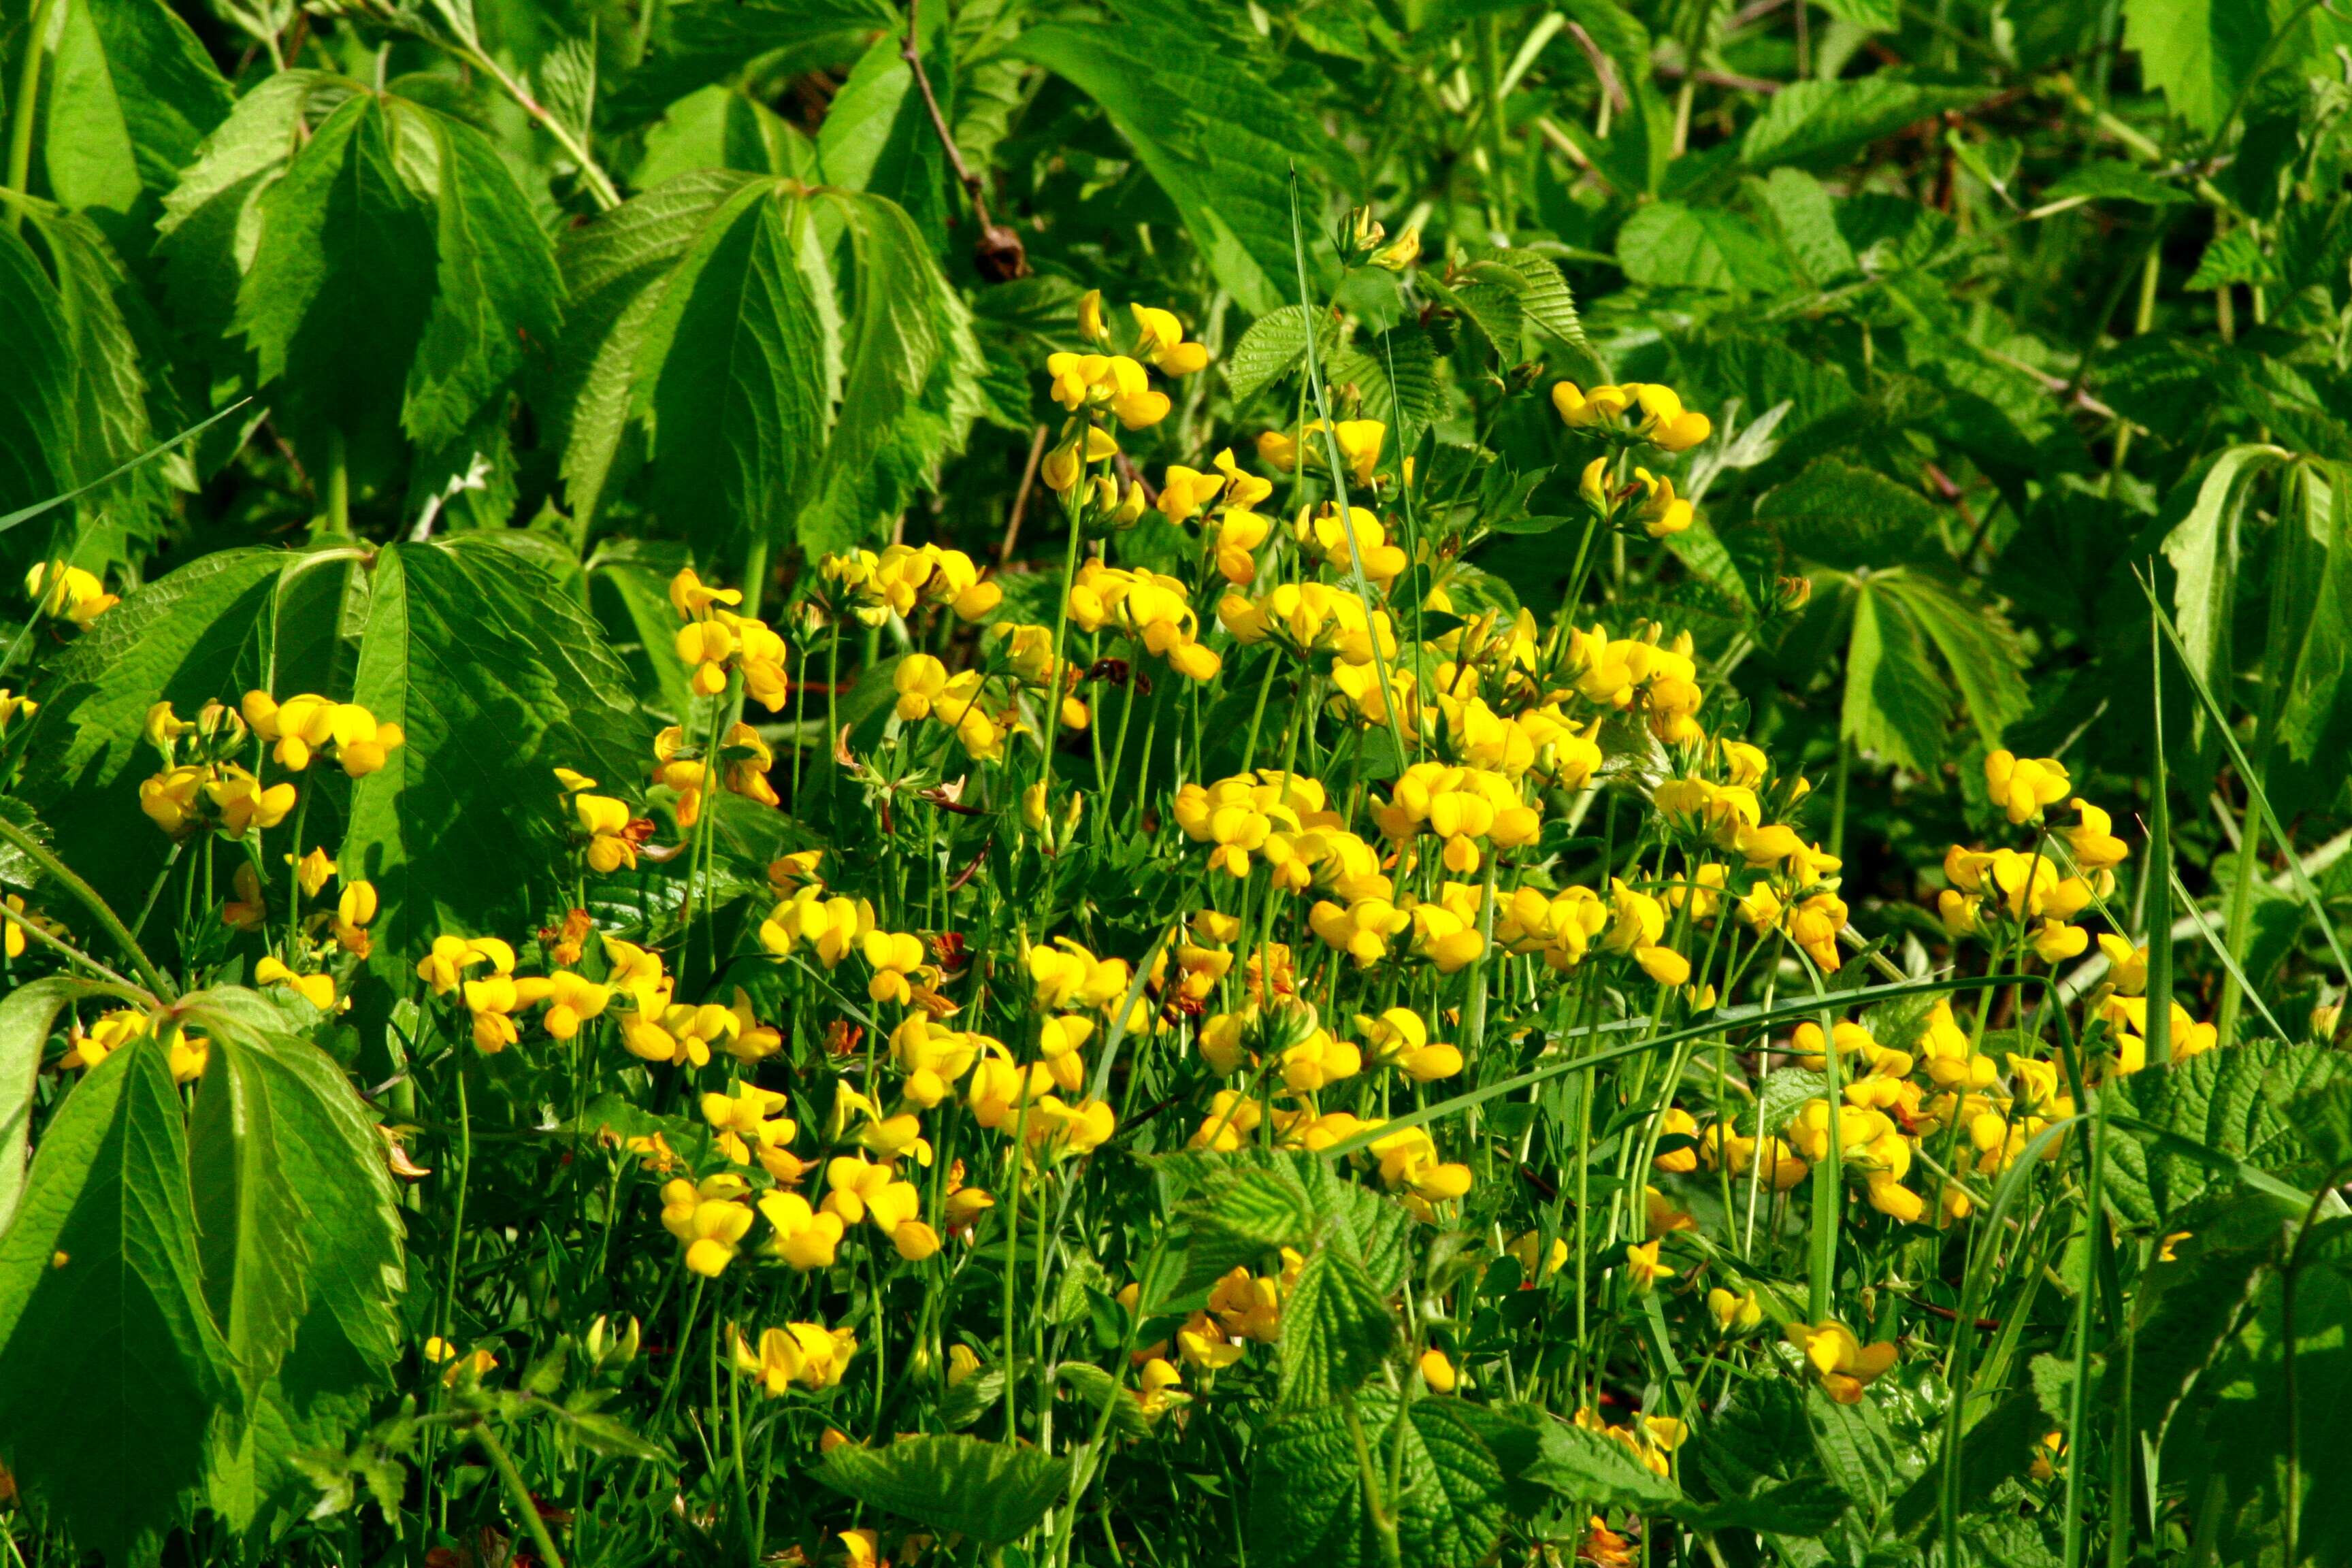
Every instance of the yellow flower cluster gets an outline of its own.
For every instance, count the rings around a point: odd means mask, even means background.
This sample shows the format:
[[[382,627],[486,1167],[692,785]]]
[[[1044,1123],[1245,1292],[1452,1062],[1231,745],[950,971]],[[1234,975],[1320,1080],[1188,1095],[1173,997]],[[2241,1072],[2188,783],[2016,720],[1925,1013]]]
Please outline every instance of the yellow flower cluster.
[[[368,709],[353,703],[338,703],[315,694],[299,694],[279,704],[267,691],[248,690],[241,701],[243,718],[258,738],[273,743],[272,759],[290,773],[305,772],[314,755],[331,753],[349,777],[360,778],[383,768],[390,752],[404,744],[404,731],[398,723],[378,720]]]
[[[845,596],[849,609],[863,625],[879,626],[895,616],[905,618],[921,605],[944,605],[961,620],[975,623],[992,612],[1002,600],[1002,590],[994,582],[982,579],[979,566],[962,551],[931,545],[892,544],[878,553],[862,549],[825,556],[820,563],[820,577]]]
[[[1570,427],[1622,433],[1654,444],[1670,452],[1682,452],[1706,440],[1712,431],[1711,422],[1705,414],[1685,408],[1675,390],[1660,384],[1632,383],[1617,385],[1596,385],[1588,391],[1565,379],[1553,386],[1551,395],[1555,410]]]
[[[118,1009],[102,1015],[85,1031],[77,1024],[69,1034],[69,1049],[58,1064],[64,1068],[93,1069],[113,1053],[154,1032],[155,1017],[140,1009]],[[209,1059],[209,1045],[204,1037],[175,1027],[170,1037],[166,1061],[175,1084],[192,1083],[202,1077]]]
[[[838,1384],[859,1345],[856,1336],[848,1327],[827,1329],[819,1323],[803,1321],[762,1330],[755,1348],[745,1342],[739,1328],[730,1327],[732,1363],[738,1373],[759,1383],[770,1397],[780,1397],[795,1385],[814,1393]]]
[[[764,620],[737,614],[730,607],[743,602],[740,590],[709,586],[689,567],[677,573],[669,585],[669,599],[682,624],[674,640],[674,654],[693,670],[690,684],[697,695],[714,698],[727,690],[730,671],[741,674],[744,693],[773,712],[781,709],[791,691],[785,672],[786,648],[782,639]]]
[[[1084,563],[1070,588],[1066,605],[1072,623],[1090,634],[1108,627],[1156,656],[1164,658],[1175,671],[1196,683],[1213,679],[1223,667],[1219,655],[1199,640],[1200,623],[1182,581],[1156,573],[1111,568],[1092,558]]]
[[[97,617],[121,602],[120,596],[105,591],[102,580],[84,568],[69,565],[60,559],[36,563],[26,576],[26,589],[35,601],[35,614],[68,621],[85,630]]]

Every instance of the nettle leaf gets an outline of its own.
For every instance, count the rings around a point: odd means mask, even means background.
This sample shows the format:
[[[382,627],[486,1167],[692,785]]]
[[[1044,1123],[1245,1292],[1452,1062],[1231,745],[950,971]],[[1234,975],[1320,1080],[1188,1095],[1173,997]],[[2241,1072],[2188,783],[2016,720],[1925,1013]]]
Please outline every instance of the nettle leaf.
[[[2310,42],[2307,29],[2298,26],[2299,40],[2273,50],[2273,15],[2269,5],[2242,0],[2125,0],[2126,46],[2138,53],[2145,82],[2162,92],[2170,110],[2199,131],[2217,131],[2250,80],[2265,62],[2289,66]]]
[[[1291,1408],[1314,1408],[1355,1390],[1375,1375],[1396,1346],[1398,1337],[1395,1318],[1384,1296],[1357,1259],[1328,1246],[1308,1258],[1285,1304],[1280,1344],[1281,1397]]]
[[[1307,345],[1307,323],[1311,313],[1307,306],[1294,303],[1278,306],[1256,319],[1225,356],[1222,369],[1237,405],[1301,367]],[[1340,324],[1328,314],[1318,312],[1318,358],[1327,363],[1341,347]]]
[[[143,195],[168,190],[204,139],[229,112],[234,94],[188,24],[161,0],[72,0],[64,9],[45,118],[43,161],[52,192],[68,206],[129,213]]]
[[[1401,433],[1400,446],[1433,427],[1444,416],[1446,403],[1438,377],[1438,355],[1431,333],[1414,325],[1364,338],[1360,345],[1332,361],[1331,380],[1355,383],[1363,395],[1362,416],[1381,421]]]
[[[1095,100],[1173,205],[1217,279],[1250,314],[1262,317],[1297,295],[1287,171],[1325,171],[1345,156],[1290,94],[1270,85],[1281,64],[1235,9],[1195,0],[1117,0],[1115,21],[1040,25],[1020,33],[1008,50],[1060,76]]]
[[[1851,633],[1847,647],[1841,733],[1857,747],[1903,767],[1921,772],[1941,759],[1944,733],[1950,718],[1948,694],[1928,658],[1927,645],[1915,620],[1875,580],[1864,579],[1852,585]]]
[[[76,1085],[42,1140],[21,1208],[0,1244],[0,1452],[21,1489],[43,1500],[79,1544],[121,1561],[152,1548],[201,1478],[206,1428],[216,1403],[235,1395],[234,1365],[203,1298],[182,1110],[162,1042],[150,1035],[110,1055]]]
[[[1987,95],[1981,89],[1923,85],[1884,71],[1870,76],[1830,81],[1797,81],[1773,95],[1740,141],[1740,161],[1750,168],[1822,158],[1892,134],[1945,111],[1970,107]]]
[[[1655,202],[1638,208],[1619,231],[1615,250],[1628,279],[1649,286],[1725,291],[1773,291],[1786,286],[1788,279],[1768,241],[1742,218],[1726,209],[1691,206],[1673,202]]]
[[[802,68],[830,67],[856,58],[876,30],[900,25],[888,0],[688,0],[659,13],[659,43],[645,61],[632,71],[613,100],[613,108],[627,120],[646,119],[697,89],[732,77],[755,59],[782,51]]]
[[[2182,653],[2189,668],[2208,684],[2220,684],[2230,665],[2229,634],[2234,602],[2240,530],[2252,483],[2261,473],[2287,460],[2289,453],[2276,447],[2247,445],[2223,450],[2206,470],[2185,513],[2163,538],[2163,552],[2175,571],[2174,602]]]
[[[1510,290],[1516,297],[1525,321],[1543,330],[1568,345],[1581,349],[1588,346],[1570,289],[1557,263],[1538,252],[1514,248],[1487,250],[1465,270],[1478,281],[1496,281]]]
[[[881,1448],[841,1444],[824,1454],[813,1473],[828,1486],[868,1506],[909,1519],[938,1531],[961,1532],[991,1546],[1010,1542],[1032,1530],[1068,1487],[1070,1460],[1052,1458],[1034,1448],[1010,1447],[961,1435],[904,1436]]]
[[[1668,1510],[1681,1503],[1684,1495],[1671,1479],[1655,1475],[1626,1443],[1608,1435],[1559,1420],[1549,1420],[1541,1429],[1539,1456],[1528,1473],[1528,1479],[1580,1504],[1594,1508],[1619,1507],[1651,1511]]]
[[[1353,1407],[1386,1485],[1391,1456],[1402,1458],[1401,1489],[1383,1501],[1395,1511],[1403,1560],[1421,1568],[1471,1568],[1488,1558],[1501,1536],[1509,1486],[1502,1467],[1468,1417],[1450,1400],[1423,1399],[1400,1407],[1391,1395],[1370,1391],[1357,1396]],[[1275,1568],[1369,1568],[1383,1560],[1363,1497],[1361,1472],[1345,1407],[1328,1407],[1279,1419],[1261,1433],[1253,1459],[1248,1524],[1251,1560]]]
[[[2286,1103],[2301,1090],[2343,1083],[2347,1064],[2340,1052],[2260,1037],[2227,1049],[2212,1050],[2115,1079],[2110,1089],[2116,1109],[2128,1112],[2153,1131],[2111,1140],[2116,1208],[2139,1224],[2157,1224],[2229,1182],[2231,1161],[2298,1182],[2305,1173],[2318,1177]]]
[[[561,764],[611,781],[636,774],[653,728],[632,698],[628,675],[572,594],[495,532],[385,548],[378,556],[352,700],[405,727],[406,743],[352,788],[349,827],[338,861],[374,883],[383,904],[373,931],[375,971],[397,981],[419,950],[445,930],[476,932],[519,929],[552,896],[561,845],[551,770]]]

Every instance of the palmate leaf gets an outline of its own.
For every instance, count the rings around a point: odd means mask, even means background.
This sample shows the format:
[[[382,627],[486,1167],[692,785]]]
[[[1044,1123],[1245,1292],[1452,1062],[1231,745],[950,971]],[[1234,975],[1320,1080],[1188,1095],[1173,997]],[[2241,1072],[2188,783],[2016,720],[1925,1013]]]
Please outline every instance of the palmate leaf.
[[[1927,644],[1912,616],[1874,580],[1863,579],[1851,587],[1851,634],[1847,647],[1841,734],[1853,745],[1897,765],[1919,771],[1933,765],[1940,757],[1944,732],[1949,721],[1949,698],[1928,658]]]
[[[566,247],[565,262],[583,301],[563,354],[564,471],[577,510],[588,514],[625,475],[642,431],[656,506],[704,550],[740,550],[755,528],[773,543],[822,551],[872,534],[960,447],[980,407],[980,356],[968,313],[903,211],[881,197],[715,172],[679,180],[609,213]],[[821,236],[841,237],[829,255]]]
[[[1402,1458],[1402,1489],[1383,1500],[1395,1510],[1403,1560],[1421,1568],[1468,1568],[1487,1559],[1501,1534],[1509,1487],[1502,1467],[1467,1415],[1450,1401],[1423,1399],[1400,1406],[1386,1394],[1369,1392],[1356,1396],[1355,1408],[1385,1486],[1391,1455]],[[1248,1530],[1251,1561],[1276,1568],[1370,1568],[1383,1558],[1365,1507],[1360,1467],[1344,1407],[1328,1407],[1282,1418],[1262,1431],[1253,1461]]]
[[[1270,81],[1276,67],[1265,46],[1234,9],[1209,0],[1118,0],[1114,21],[1082,25],[1052,23],[1024,30],[1009,50],[1061,76],[1096,101],[1174,205],[1221,285],[1251,314],[1261,317],[1297,295],[1287,178],[1293,165],[1304,174],[1328,168],[1339,157],[1333,141]]]
[[[143,195],[168,191],[204,138],[229,113],[234,93],[187,23],[161,0],[70,0],[64,9],[45,120],[43,163],[52,192],[68,206],[129,214]]]
[[[628,675],[570,593],[495,532],[386,548],[378,555],[352,700],[404,726],[407,742],[352,789],[350,825],[338,862],[373,883],[383,902],[373,931],[375,971],[398,982],[419,950],[444,931],[478,932],[518,929],[554,890],[550,879],[562,857],[551,769],[564,765],[609,781],[633,777],[650,744],[652,727],[630,695]]]
[[[201,1478],[206,1429],[217,1404],[236,1401],[233,1363],[203,1298],[181,1109],[161,1041],[150,1036],[111,1054],[79,1081],[41,1142],[22,1206],[0,1244],[0,1453],[21,1488],[41,1499],[79,1544],[122,1561],[156,1539]]]
[[[892,27],[899,22],[887,0],[690,0],[661,11],[658,47],[625,79],[610,102],[625,121],[654,119],[667,106],[705,86],[726,79],[760,58],[785,50],[802,68],[828,68],[855,58],[877,29]]]
[[[868,1506],[914,1521],[941,1531],[958,1531],[991,1546],[1013,1541],[1033,1529],[1069,1486],[1069,1459],[1054,1459],[1034,1448],[1010,1447],[961,1435],[905,1436],[882,1447],[840,1445],[826,1452],[814,1472],[824,1484]]]
[[[36,1086],[44,1051],[59,1011],[79,999],[111,994],[113,986],[58,974],[23,984],[0,1000],[0,1236],[5,1234],[23,1194],[26,1178],[25,1152],[30,1131]]]
[[[869,47],[830,102],[815,144],[825,184],[886,197],[909,215],[933,254],[944,253],[947,242],[946,158],[910,68],[901,56],[903,31],[887,31]],[[943,113],[952,124],[957,102],[957,72],[943,0],[923,0],[917,7],[917,40],[928,79]]]
[[[410,456],[404,435],[427,449],[459,441],[478,449],[500,444],[477,428],[499,416],[498,400],[528,354],[551,348],[561,298],[550,245],[503,162],[482,133],[436,110],[389,94],[342,100],[257,198],[260,235],[239,281],[234,328],[254,353],[260,384],[305,462],[322,473],[340,453],[358,493],[387,485]],[[266,182],[270,133],[304,124],[310,99],[291,89],[231,139],[217,170],[209,156],[191,175],[219,194],[182,205],[198,211],[234,199],[236,168],[258,164],[244,180]]]

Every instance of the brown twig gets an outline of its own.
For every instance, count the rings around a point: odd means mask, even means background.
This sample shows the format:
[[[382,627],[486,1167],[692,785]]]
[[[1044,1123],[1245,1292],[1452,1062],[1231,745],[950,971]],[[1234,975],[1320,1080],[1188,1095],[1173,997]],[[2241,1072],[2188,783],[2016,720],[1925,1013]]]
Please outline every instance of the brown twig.
[[[1048,426],[1041,424],[1036,427],[997,556],[998,567],[1003,568],[1010,562],[1034,487],[1049,432]]]
[[[1781,89],[1785,83],[1704,68],[1694,69],[1676,62],[1660,61],[1654,68],[1659,76],[1675,79],[1686,76],[1698,82],[1732,89],[1773,94]]]
[[[919,53],[915,14],[919,7],[910,7],[908,26],[899,56],[908,65],[949,163],[970,197],[980,233],[973,255],[977,268],[992,281],[1004,281],[1026,276],[1030,270],[1021,239],[1014,230],[992,220],[982,179],[969,168],[945,120]]]
[[[1579,22],[1570,21],[1566,28],[1586,57],[1614,111],[1623,112],[1630,108],[1630,100],[1624,89],[1618,79],[1612,63],[1584,27]]]

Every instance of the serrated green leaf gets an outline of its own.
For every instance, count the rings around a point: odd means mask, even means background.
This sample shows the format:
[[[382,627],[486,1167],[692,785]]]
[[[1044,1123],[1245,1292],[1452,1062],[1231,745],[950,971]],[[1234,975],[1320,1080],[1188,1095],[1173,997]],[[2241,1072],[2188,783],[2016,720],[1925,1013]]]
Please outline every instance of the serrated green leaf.
[[[2273,27],[2272,9],[2256,0],[2125,0],[2125,43],[2140,57],[2143,80],[2163,94],[2171,111],[2202,132],[2216,131],[2248,81],[2267,57]]]
[[[1947,110],[1969,108],[1987,95],[1984,89],[1921,85],[1885,71],[1853,79],[1795,81],[1773,95],[1740,141],[1740,161],[1750,168],[1819,159],[1891,134]]]
[[[1818,1458],[1831,1483],[1873,1513],[1883,1508],[1899,1474],[1896,1442],[1881,1410],[1869,1397],[1852,1405],[1837,1404],[1816,1387],[1807,1395],[1807,1412]]]
[[[0,340],[9,343],[11,374],[0,377],[0,511],[13,511],[74,488],[72,448],[76,374],[72,342],[51,281],[25,239],[12,232],[0,235]]]
[[[1949,721],[1949,699],[1943,683],[1928,660],[1927,644],[1911,615],[1874,580],[1864,580],[1852,586],[1851,633],[1847,647],[1841,732],[1852,744],[1897,765],[1921,772],[1941,761],[1944,731]]]
[[[1962,1438],[1959,1463],[1958,1506],[1963,1513],[1975,1513],[1988,1505],[2000,1484],[2025,1473],[2040,1436],[2051,1429],[2032,1390],[2016,1390],[1979,1418]],[[1895,1500],[1890,1517],[1896,1533],[1908,1534],[1923,1527],[1936,1513],[1941,1499],[1942,1468],[1933,1463]]]
[[[494,532],[388,548],[379,552],[352,700],[405,728],[406,742],[352,789],[350,826],[338,862],[373,882],[381,900],[372,962],[378,973],[403,982],[417,952],[441,932],[519,930],[554,891],[550,879],[563,860],[551,770],[565,765],[607,780],[630,777],[651,742],[651,726],[631,699],[627,675],[572,596]]]
[[[1759,519],[1770,521],[1791,553],[1799,558],[1847,571],[1883,568],[1906,560],[1935,559],[1938,521],[1933,506],[1916,491],[1874,472],[1833,458],[1823,458],[1760,499],[1756,509]]]
[[[1473,278],[1502,279],[1516,294],[1523,319],[1573,348],[1589,348],[1571,291],[1557,263],[1538,252],[1515,248],[1487,250],[1468,270]]]
[[[2127,1111],[2152,1131],[2114,1143],[2137,1145],[2128,1164],[2118,1161],[2116,1202],[2133,1218],[2153,1225],[2198,1201],[2227,1178],[2226,1162],[2242,1162],[2256,1170],[2297,1179],[2305,1173],[2310,1155],[2284,1104],[2298,1091],[2342,1083],[2349,1065],[2339,1052],[2259,1037],[2232,1047],[2210,1050],[2116,1079],[2110,1089],[2117,1110]],[[2184,1147],[2165,1144],[2164,1135],[2186,1141]]]
[[[1367,338],[1360,347],[1335,360],[1331,379],[1356,382],[1364,393],[1363,416],[1379,420],[1413,441],[1442,420],[1446,407],[1437,372],[1438,357],[1433,341],[1426,331],[1408,326]]]
[[[1392,1396],[1370,1391],[1356,1399],[1356,1412],[1385,1479],[1391,1457],[1402,1459],[1400,1494],[1383,1500],[1394,1510],[1404,1561],[1420,1568],[1474,1568],[1493,1552],[1503,1527],[1508,1483],[1493,1453],[1451,1400],[1423,1399],[1400,1408]],[[1326,1408],[1283,1418],[1263,1432],[1254,1456],[1248,1526],[1251,1560],[1272,1568],[1370,1568],[1383,1559],[1364,1505],[1360,1468],[1343,1408]]]
[[[43,162],[51,189],[67,206],[129,213],[144,193],[168,191],[204,138],[229,113],[233,94],[188,24],[160,0],[73,0],[64,7],[45,119]]]
[[[530,358],[548,355],[556,342],[562,287],[547,237],[494,145],[472,127],[436,116],[428,124],[438,159],[439,179],[435,195],[436,273],[434,295],[407,376],[402,416],[404,427],[420,447],[439,447],[460,436]]]
[[[1852,247],[1839,229],[1832,199],[1825,185],[1811,174],[1797,168],[1784,167],[1774,169],[1763,185],[1764,200],[1783,245],[1801,278],[1817,289],[1858,272],[1858,263]]]
[[[873,1508],[909,1519],[940,1531],[959,1531],[989,1545],[1010,1542],[1032,1530],[1068,1487],[1069,1460],[1051,1458],[1033,1448],[1009,1447],[961,1435],[904,1436],[880,1448],[842,1444],[826,1452],[813,1472],[826,1485]]]
[[[1629,1445],[1613,1436],[1556,1419],[1542,1427],[1540,1457],[1528,1472],[1528,1478],[1565,1498],[1591,1507],[1618,1507],[1656,1512],[1673,1508],[1683,1502],[1683,1491],[1670,1479],[1654,1474]]]
[[[734,75],[761,57],[781,55],[803,69],[826,68],[854,61],[876,31],[898,24],[887,0],[690,0],[662,11],[659,46],[629,75],[614,97],[614,107],[625,117],[646,119],[697,89]]]
[[[1786,281],[1766,240],[1735,213],[1723,209],[1658,201],[1640,207],[1619,231],[1615,253],[1629,279],[1648,286],[1722,291],[1775,289]]]
[[[1265,45],[1237,11],[1189,0],[1118,0],[1115,22],[1081,25],[1053,23],[1028,28],[1009,46],[1011,51],[1065,78],[1098,104],[1175,207],[1219,281],[1248,313],[1262,317],[1296,295],[1287,174],[1293,164],[1304,172],[1325,168],[1342,156],[1320,127],[1268,81],[1276,66]]]
[[[249,1405],[278,1367],[307,1305],[312,1217],[301,1194],[285,1179],[276,1137],[276,1116],[267,1079],[234,1037],[212,1041],[188,1131],[188,1175],[206,1302],[235,1361]]]
[[[2025,658],[2007,621],[1994,607],[1969,603],[1937,579],[1919,574],[1883,574],[1877,582],[1906,611],[1940,656],[1982,746],[1990,751],[2001,743],[2003,727],[2027,713],[2031,699],[2021,673]]]
[[[201,1477],[207,1425],[219,1400],[235,1397],[232,1362],[203,1300],[188,1186],[183,1113],[160,1041],[149,1035],[111,1054],[77,1084],[40,1144],[22,1205],[0,1245],[0,1452],[21,1489],[42,1501],[79,1545],[125,1560],[157,1541]]]
[[[911,69],[901,56],[904,32],[891,29],[877,36],[830,101],[815,142],[825,184],[887,198],[908,214],[933,252],[943,250],[947,243],[946,159]],[[942,0],[924,0],[917,5],[917,47],[924,60],[926,76],[943,112],[951,118],[957,102],[957,75]]]
[[[1277,306],[1256,319],[1225,356],[1222,369],[1236,403],[1244,402],[1301,365],[1306,348],[1308,310],[1305,305],[1293,303]],[[1339,345],[1339,327],[1327,321],[1322,323],[1318,353],[1327,356],[1337,352]]]
[[[1314,1408],[1354,1391],[1377,1373],[1397,1343],[1395,1315],[1360,1263],[1329,1247],[1310,1256],[1285,1300],[1280,1345],[1281,1398],[1290,1408]]]

